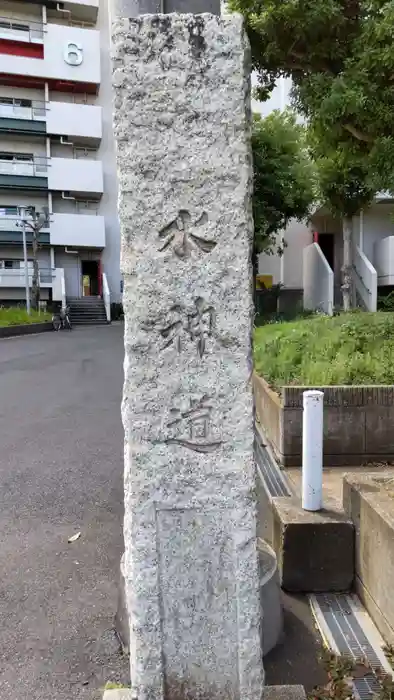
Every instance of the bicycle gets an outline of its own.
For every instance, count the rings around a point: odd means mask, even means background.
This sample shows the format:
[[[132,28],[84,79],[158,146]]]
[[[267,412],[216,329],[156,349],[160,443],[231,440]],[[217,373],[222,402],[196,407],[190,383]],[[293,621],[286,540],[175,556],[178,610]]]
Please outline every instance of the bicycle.
[[[61,308],[59,313],[52,316],[52,324],[55,331],[59,331],[62,329],[66,329],[71,330],[72,326],[70,318],[70,309],[67,305],[66,307]]]

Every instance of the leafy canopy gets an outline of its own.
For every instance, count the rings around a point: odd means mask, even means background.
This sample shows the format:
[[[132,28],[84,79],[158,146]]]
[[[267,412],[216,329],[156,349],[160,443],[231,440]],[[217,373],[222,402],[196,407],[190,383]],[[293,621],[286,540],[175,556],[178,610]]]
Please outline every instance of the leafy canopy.
[[[230,8],[244,14],[251,43],[253,65],[259,76],[259,98],[265,100],[279,76],[292,77],[294,102],[298,112],[306,118],[312,141],[312,153],[322,167],[323,195],[329,172],[343,183],[342,202],[344,210],[355,210],[358,201],[368,200],[371,191],[382,189],[394,189],[394,145],[393,126],[394,104],[394,3],[390,0],[230,0]],[[328,201],[333,210],[337,208],[339,192],[334,192],[334,203]]]
[[[275,240],[275,234],[286,227],[291,218],[303,219],[307,217],[314,199],[314,171],[306,150],[304,128],[296,122],[294,115],[289,111],[280,113],[276,111],[265,118],[255,115],[253,124],[252,139],[254,174],[253,210],[255,229],[255,246],[258,251],[264,250],[268,252],[272,251]]]

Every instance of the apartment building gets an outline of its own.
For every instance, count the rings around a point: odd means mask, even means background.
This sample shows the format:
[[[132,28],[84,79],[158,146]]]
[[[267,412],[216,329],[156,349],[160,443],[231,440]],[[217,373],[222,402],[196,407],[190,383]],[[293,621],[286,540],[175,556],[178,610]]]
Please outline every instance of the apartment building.
[[[111,296],[111,301],[120,301],[121,283],[119,263],[120,236],[117,212],[117,183],[112,121],[109,24],[107,2],[103,0],[0,0],[0,304],[25,299],[25,275],[22,244],[21,207],[35,207],[36,211],[48,213],[48,225],[40,231],[39,267],[42,299],[60,301],[64,295],[71,298]],[[31,268],[31,234],[27,228],[28,267]]]

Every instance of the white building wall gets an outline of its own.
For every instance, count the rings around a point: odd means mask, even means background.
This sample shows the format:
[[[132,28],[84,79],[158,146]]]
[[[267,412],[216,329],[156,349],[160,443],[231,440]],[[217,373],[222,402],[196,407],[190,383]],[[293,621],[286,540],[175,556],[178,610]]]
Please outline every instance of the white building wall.
[[[252,99],[252,111],[260,114],[264,117],[269,115],[272,111],[277,110],[283,111],[290,102],[291,80],[286,78],[281,78],[278,82],[270,97],[266,102],[262,103]],[[252,91],[258,84],[255,74],[252,74]]]
[[[108,0],[100,0],[99,25],[101,40],[102,69],[101,74],[101,83],[98,101],[103,110],[103,136],[98,155],[103,164],[104,178],[104,193],[100,202],[99,213],[105,217],[106,233],[106,247],[103,253],[103,264],[110,288],[112,301],[119,301],[121,297],[120,286],[121,282],[120,265],[120,228],[117,207],[118,192],[117,179],[117,171],[115,153],[115,142],[113,134],[112,111],[112,80],[110,58],[110,33],[108,7]]]
[[[265,274],[272,275],[273,279],[273,284],[280,284],[289,289],[303,289],[303,254],[304,248],[313,242],[313,237],[312,230],[308,224],[296,220],[292,220],[286,229],[283,236],[286,243],[282,257],[277,254],[269,255],[263,253],[259,255],[258,268],[259,274]],[[281,242],[281,234],[278,234],[277,240],[279,246]]]
[[[4,54],[0,54],[0,73],[69,81],[76,81],[96,84],[100,84],[100,36],[97,30],[89,29],[57,24],[48,24],[44,33],[44,59],[33,58]],[[69,65],[65,60],[65,55],[69,43],[78,45],[83,52],[83,62],[79,65]]]
[[[66,135],[70,138],[75,136],[101,139],[102,135],[102,111],[100,106],[83,105],[70,103],[64,103],[51,101],[48,106],[46,116],[47,132],[52,135]]]
[[[393,204],[387,203],[376,203],[368,210],[364,212],[363,221],[363,235],[362,250],[374,265],[374,244],[386,237],[394,235],[394,222],[392,218],[394,212],[394,208]],[[359,244],[360,217],[358,216],[353,219],[353,238]]]
[[[292,289],[303,289],[303,254],[304,248],[313,242],[313,235],[310,227],[305,223],[292,220],[286,230],[285,235],[285,240],[287,244],[284,253],[283,259],[284,279],[286,287]]]
[[[50,190],[67,191],[86,193],[103,193],[103,167],[100,161],[66,158],[51,158],[48,170],[48,185]]]
[[[78,247],[90,247],[105,248],[105,222],[103,216],[56,213],[51,216],[50,235],[50,239],[51,245]]]

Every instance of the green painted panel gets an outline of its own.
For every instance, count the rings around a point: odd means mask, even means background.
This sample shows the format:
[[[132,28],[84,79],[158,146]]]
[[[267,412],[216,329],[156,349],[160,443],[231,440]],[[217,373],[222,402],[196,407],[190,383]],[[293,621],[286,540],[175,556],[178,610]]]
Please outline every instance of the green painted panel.
[[[42,121],[8,118],[0,118],[0,133],[15,133],[31,135],[35,134],[40,135],[46,134],[46,122]]]
[[[44,177],[25,176],[13,175],[0,174],[0,189],[16,189],[31,190],[48,191],[48,179]]]
[[[0,231],[0,244],[14,245],[18,245],[22,246],[23,242],[22,237],[22,231]],[[39,236],[39,245],[50,245],[50,232],[41,232]],[[32,233],[26,230],[26,240],[28,244],[32,242]]]

